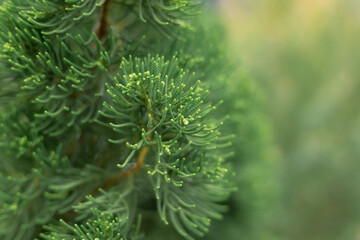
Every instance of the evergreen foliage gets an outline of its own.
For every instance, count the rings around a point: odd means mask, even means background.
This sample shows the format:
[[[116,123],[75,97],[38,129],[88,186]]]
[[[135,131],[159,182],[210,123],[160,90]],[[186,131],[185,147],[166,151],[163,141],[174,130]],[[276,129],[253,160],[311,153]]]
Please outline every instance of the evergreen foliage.
[[[0,10],[0,95],[2,112],[0,126],[0,238],[6,240],[49,239],[160,239],[150,225],[160,219],[170,232],[187,239],[199,238],[209,231],[211,219],[220,219],[227,208],[225,203],[235,188],[232,163],[242,157],[230,141],[235,139],[231,128],[243,123],[241,117],[227,118],[233,109],[226,81],[222,80],[227,72],[226,59],[219,48],[208,43],[212,36],[201,24],[190,23],[199,10],[199,3],[189,0],[35,0],[2,0]],[[246,124],[239,129],[246,129]],[[225,106],[219,111],[221,104]]]

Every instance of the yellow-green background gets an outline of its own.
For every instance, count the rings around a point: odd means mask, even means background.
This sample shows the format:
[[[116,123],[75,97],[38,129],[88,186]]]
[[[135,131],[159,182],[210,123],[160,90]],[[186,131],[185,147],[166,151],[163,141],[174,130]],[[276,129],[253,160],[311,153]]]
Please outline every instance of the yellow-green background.
[[[360,240],[360,14],[360,1],[356,0],[221,0],[219,5],[223,12],[222,16],[228,27],[229,55],[241,61],[241,69],[257,83],[265,94],[266,117],[270,120],[270,125],[273,147],[269,154],[272,169],[269,181],[275,181],[274,189],[265,189],[279,195],[278,199],[266,205],[268,210],[263,212],[266,223],[259,218],[259,227],[253,231],[264,231],[261,239],[312,240]],[[264,188],[270,187],[264,183]]]

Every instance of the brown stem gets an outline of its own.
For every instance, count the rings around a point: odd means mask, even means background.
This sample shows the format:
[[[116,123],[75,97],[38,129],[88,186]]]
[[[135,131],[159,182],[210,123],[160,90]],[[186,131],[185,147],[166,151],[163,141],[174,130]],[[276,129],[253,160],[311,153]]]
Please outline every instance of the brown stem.
[[[97,195],[100,188],[103,189],[107,189],[114,185],[119,181],[125,177],[129,176],[135,173],[138,169],[142,167],[145,161],[145,159],[150,149],[150,147],[149,146],[145,146],[141,148],[136,165],[132,167],[132,168],[125,172],[120,172],[113,177],[110,178],[103,183],[95,189],[92,191],[91,195]],[[146,137],[149,141],[151,138],[151,134]]]
[[[149,146],[144,146],[141,150],[139,154],[139,156],[136,165],[127,171],[123,173],[122,172],[122,177],[125,177],[130,175],[134,173],[140,168],[143,166],[145,159],[146,156],[150,148]]]
[[[97,27],[95,31],[96,34],[99,40],[103,39],[106,35],[108,30],[108,25],[107,16],[109,8],[110,2],[110,0],[106,0],[103,5],[101,9],[101,14],[99,22]]]
[[[147,146],[143,146],[140,151],[136,165],[127,171],[118,173],[113,177],[110,178],[103,183],[95,189],[92,191],[91,195],[95,195],[98,194],[99,189],[107,189],[115,184],[123,178],[129,176],[133,174],[144,165],[144,162],[147,155],[151,147]],[[148,98],[146,94],[145,101],[145,103],[146,109],[148,105]],[[146,136],[146,140],[151,140],[152,136],[152,134],[150,134]],[[147,109],[147,112],[153,117],[152,113]],[[150,132],[150,128],[145,131]]]

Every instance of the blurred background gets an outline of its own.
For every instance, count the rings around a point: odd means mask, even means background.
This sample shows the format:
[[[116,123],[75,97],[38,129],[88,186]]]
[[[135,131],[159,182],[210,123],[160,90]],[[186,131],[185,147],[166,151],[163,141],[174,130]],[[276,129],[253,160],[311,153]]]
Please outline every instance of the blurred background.
[[[229,55],[240,61],[242,70],[259,85],[265,96],[266,116],[271,122],[272,149],[269,154],[271,173],[268,180],[276,183],[271,187],[267,186],[269,192],[273,191],[277,200],[268,202],[259,215],[259,227],[253,229],[259,234],[257,239],[306,240],[360,240],[360,234],[360,56],[360,0],[219,0],[218,5],[222,11],[222,17],[228,27]]]

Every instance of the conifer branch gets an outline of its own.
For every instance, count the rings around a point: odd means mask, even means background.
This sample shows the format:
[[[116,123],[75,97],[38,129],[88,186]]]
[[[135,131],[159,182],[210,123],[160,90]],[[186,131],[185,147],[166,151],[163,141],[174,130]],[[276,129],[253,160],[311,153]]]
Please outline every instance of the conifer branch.
[[[222,134],[223,118],[217,114],[219,105],[226,92],[216,89],[220,96],[214,100],[208,80],[218,84],[218,68],[223,59],[206,55],[211,37],[193,42],[196,47],[192,49],[178,43],[176,36],[190,34],[188,20],[197,13],[198,3],[192,0],[116,0],[67,0],[2,0],[0,6],[0,109],[7,109],[0,117],[0,238],[6,240],[21,240],[42,239],[46,240],[115,239],[139,240],[148,228],[144,227],[157,219],[173,226],[174,233],[190,240],[197,236],[202,236],[209,231],[211,219],[220,219],[226,208],[224,203],[235,189],[232,187],[229,157],[230,136]],[[143,219],[138,217],[141,212],[150,213]],[[121,30],[110,25],[123,23]]]

